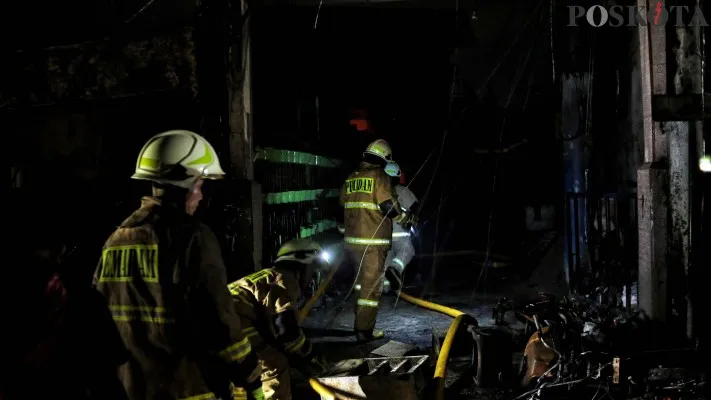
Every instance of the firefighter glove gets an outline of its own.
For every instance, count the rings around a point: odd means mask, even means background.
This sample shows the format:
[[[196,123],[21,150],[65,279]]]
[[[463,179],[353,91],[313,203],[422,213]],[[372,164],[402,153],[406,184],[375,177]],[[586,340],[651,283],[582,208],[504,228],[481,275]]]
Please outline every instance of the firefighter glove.
[[[402,287],[402,276],[400,272],[397,267],[393,266],[389,266],[386,270],[385,275],[386,279],[390,282],[391,289],[396,292],[400,291]]]
[[[395,222],[403,226],[406,226],[411,218],[410,214],[407,214],[409,213],[402,211],[398,216],[394,218],[394,222]]]

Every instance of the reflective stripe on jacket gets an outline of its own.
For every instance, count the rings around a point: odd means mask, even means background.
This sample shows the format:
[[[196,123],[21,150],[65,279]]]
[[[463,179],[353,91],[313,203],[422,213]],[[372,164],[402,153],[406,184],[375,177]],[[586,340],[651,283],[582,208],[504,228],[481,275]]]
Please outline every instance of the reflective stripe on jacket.
[[[389,200],[394,202],[396,197],[391,186],[390,179],[381,167],[363,161],[359,166],[347,179],[341,188],[339,200],[344,209],[344,242],[351,245],[365,245],[390,247],[393,223],[391,219],[384,216],[380,209],[379,205]]]
[[[171,399],[203,400],[215,397],[205,379],[207,366],[226,370],[229,365],[243,361],[251,351],[250,342],[242,334],[229,292],[226,288],[226,275],[217,239],[210,229],[185,213],[181,207],[164,204],[158,198],[144,197],[141,207],[122,223],[106,242],[94,279],[95,286],[105,297],[122,338],[130,354],[130,361],[121,367],[120,375],[130,400]]]

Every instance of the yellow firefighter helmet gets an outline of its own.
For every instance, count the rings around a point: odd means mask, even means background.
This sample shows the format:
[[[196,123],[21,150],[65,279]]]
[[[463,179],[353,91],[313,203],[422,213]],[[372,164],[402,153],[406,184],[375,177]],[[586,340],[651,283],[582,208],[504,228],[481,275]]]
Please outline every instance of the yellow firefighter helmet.
[[[392,153],[390,145],[386,141],[382,139],[378,139],[370,143],[367,147],[363,154],[370,154],[380,158],[387,162],[392,159]]]

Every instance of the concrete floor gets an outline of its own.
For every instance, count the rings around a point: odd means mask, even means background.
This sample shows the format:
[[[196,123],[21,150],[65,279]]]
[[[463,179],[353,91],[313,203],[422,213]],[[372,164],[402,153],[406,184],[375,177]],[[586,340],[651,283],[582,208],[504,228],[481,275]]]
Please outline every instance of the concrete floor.
[[[376,328],[384,331],[389,339],[411,344],[424,349],[432,346],[431,337],[433,328],[444,335],[452,321],[451,317],[413,305],[402,300],[398,300],[395,295],[385,295],[381,300],[381,306],[378,316]],[[353,301],[352,297],[337,308],[341,301],[335,301],[321,310],[317,310],[311,317],[307,318],[304,326],[316,335],[314,342],[332,342],[335,338],[318,334],[324,329],[347,332],[352,332],[354,317]],[[484,296],[477,296],[473,306],[468,307],[469,293],[446,294],[435,294],[428,296],[428,300],[463,311],[472,315],[479,320],[480,324],[491,324],[491,307],[499,297],[494,295]],[[346,339],[355,340],[351,337],[339,339]]]
[[[418,347],[421,354],[432,354],[433,331],[440,337],[445,335],[452,321],[451,317],[415,306],[397,298],[393,294],[385,295],[382,300],[376,327],[386,333],[385,339],[364,345],[358,345],[352,333],[354,316],[354,293],[346,300],[344,293],[327,298],[320,308],[313,310],[304,323],[305,330],[314,343],[314,347],[330,361],[338,361],[350,358],[368,357],[371,351],[392,340],[409,344]],[[461,284],[453,286],[461,289],[447,288],[439,288],[430,292],[426,299],[433,302],[460,310],[475,317],[480,326],[492,325],[492,306],[502,297],[518,298],[532,296],[539,292],[558,293],[565,291],[564,278],[562,271],[562,241],[558,241],[550,250],[541,263],[525,281],[517,283],[515,278],[496,285],[497,291],[489,290],[472,295],[472,289],[462,289]],[[439,274],[448,274],[459,277],[457,284],[464,280],[475,282],[475,278],[461,274],[462,264],[442,264]],[[495,398],[490,396],[483,396],[466,383],[456,398],[469,399]],[[295,398],[303,399],[318,398],[304,383],[299,384],[296,376]],[[457,374],[465,371],[468,361],[464,356],[464,367],[456,368],[457,360],[450,361],[452,372],[448,372],[447,382],[456,380]],[[405,288],[406,292],[417,295],[421,293],[421,288]],[[455,395],[448,393],[448,398]]]

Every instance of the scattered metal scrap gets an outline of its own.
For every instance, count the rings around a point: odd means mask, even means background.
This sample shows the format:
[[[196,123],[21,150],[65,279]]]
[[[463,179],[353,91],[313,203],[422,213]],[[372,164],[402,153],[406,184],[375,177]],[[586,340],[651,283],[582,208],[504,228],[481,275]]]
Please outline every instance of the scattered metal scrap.
[[[429,356],[418,356],[374,358],[351,359],[342,361],[333,366],[330,371],[317,379],[323,384],[330,388],[336,394],[339,399],[353,400],[374,399],[388,399],[421,400],[426,383],[427,376],[424,372]]]

